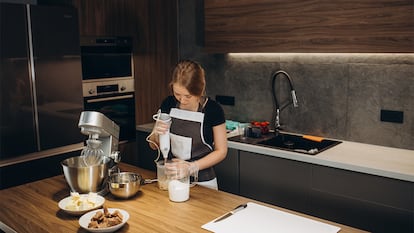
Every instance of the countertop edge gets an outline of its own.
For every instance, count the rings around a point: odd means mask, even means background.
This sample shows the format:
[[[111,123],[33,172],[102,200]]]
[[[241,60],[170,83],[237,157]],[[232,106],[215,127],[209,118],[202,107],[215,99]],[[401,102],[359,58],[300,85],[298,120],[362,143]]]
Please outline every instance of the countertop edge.
[[[228,141],[228,147],[233,149],[237,149],[250,152],[255,153],[287,159],[319,165],[346,170],[384,177],[402,180],[405,181],[414,182],[414,175],[379,169],[365,166],[359,166],[354,164],[332,161],[316,156],[305,155],[300,153],[292,152],[281,150],[258,146],[238,142]],[[325,151],[325,155],[329,153],[329,151]]]

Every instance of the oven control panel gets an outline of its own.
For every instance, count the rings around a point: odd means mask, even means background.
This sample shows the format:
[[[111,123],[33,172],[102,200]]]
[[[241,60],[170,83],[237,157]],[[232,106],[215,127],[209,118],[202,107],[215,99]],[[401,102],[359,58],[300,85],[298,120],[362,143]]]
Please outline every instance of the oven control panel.
[[[134,79],[132,78],[110,78],[106,79],[99,79],[99,81],[95,80],[84,80],[82,84],[83,92],[83,97],[90,97],[103,95],[108,94],[119,94],[131,92],[134,92]]]

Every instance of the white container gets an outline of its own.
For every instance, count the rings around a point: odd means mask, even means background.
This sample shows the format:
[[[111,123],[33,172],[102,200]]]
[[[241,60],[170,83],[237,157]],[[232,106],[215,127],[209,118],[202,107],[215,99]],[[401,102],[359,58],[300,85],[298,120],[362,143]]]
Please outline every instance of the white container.
[[[168,169],[167,174],[168,185],[169,199],[174,202],[183,202],[188,200],[189,199],[190,187],[190,183],[189,164],[185,162],[179,162],[177,163],[172,163],[175,165],[170,167],[170,166],[171,165],[167,164]]]
[[[190,186],[189,182],[183,182],[179,180],[170,180],[168,184],[169,199],[174,202],[183,202],[189,199],[190,187]]]
[[[164,160],[161,160],[157,162],[157,180],[159,189],[164,190],[168,190],[168,182],[167,177],[165,173],[165,169]]]

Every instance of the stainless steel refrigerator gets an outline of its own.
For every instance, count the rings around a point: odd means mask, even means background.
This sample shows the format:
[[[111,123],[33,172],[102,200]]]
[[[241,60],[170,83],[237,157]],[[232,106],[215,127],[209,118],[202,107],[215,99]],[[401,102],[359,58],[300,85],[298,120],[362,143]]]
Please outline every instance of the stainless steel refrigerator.
[[[76,8],[66,6],[43,6],[24,4],[0,3],[0,53],[1,57],[0,70],[0,142],[0,160],[31,154],[34,158],[38,152],[50,151],[54,153],[59,153],[59,148],[70,145],[82,143],[84,138],[77,126],[80,114],[83,109],[82,80],[78,19]]]

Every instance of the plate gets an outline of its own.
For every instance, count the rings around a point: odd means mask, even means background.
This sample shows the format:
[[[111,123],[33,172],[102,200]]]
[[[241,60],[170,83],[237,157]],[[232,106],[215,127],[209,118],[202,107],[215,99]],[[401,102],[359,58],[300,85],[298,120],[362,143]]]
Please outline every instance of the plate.
[[[68,209],[66,208],[72,199],[72,196],[67,197],[61,200],[58,204],[59,208],[65,212],[71,215],[79,216],[88,212],[92,210],[97,209],[103,206],[104,202],[105,202],[105,198],[99,195],[96,196],[96,201],[95,206],[94,206],[90,208],[75,210]],[[85,199],[87,198],[89,194],[81,194],[80,197]]]
[[[123,215],[123,222],[117,225],[105,228],[88,228],[88,224],[90,223],[91,219],[96,213],[96,212],[101,211],[103,212],[103,209],[94,210],[87,213],[81,216],[79,220],[79,223],[81,227],[90,232],[95,232],[102,233],[113,232],[119,229],[125,225],[129,218],[129,213],[126,211],[121,209],[113,208],[108,208],[108,212],[112,213],[117,210]]]

